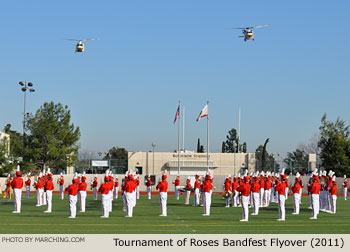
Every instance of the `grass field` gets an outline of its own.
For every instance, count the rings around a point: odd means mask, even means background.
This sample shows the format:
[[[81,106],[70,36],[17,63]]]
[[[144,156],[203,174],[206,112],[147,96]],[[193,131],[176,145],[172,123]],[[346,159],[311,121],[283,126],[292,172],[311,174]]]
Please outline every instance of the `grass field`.
[[[245,234],[270,233],[282,234],[287,233],[300,233],[325,234],[350,233],[350,200],[345,201],[339,196],[337,202],[337,213],[333,215],[321,211],[317,220],[310,220],[311,212],[308,208],[308,197],[302,197],[301,213],[297,216],[292,215],[292,200],[290,196],[286,203],[286,222],[275,221],[278,217],[277,204],[273,203],[267,208],[260,208],[259,216],[249,216],[249,222],[240,222],[241,216],[241,208],[224,208],[225,200],[220,196],[212,196],[211,216],[202,216],[203,207],[184,206],[185,197],[183,195],[178,202],[173,195],[168,195],[168,217],[159,217],[160,211],[158,195],[153,195],[151,200],[147,200],[145,195],[141,195],[134,210],[134,218],[124,218],[125,214],[122,210],[122,201],[121,197],[113,201],[113,211],[108,219],[101,219],[101,201],[92,201],[92,195],[87,195],[86,212],[82,213],[77,212],[77,219],[68,219],[69,213],[67,196],[62,202],[57,194],[53,194],[53,212],[49,214],[43,212],[47,206],[36,207],[35,195],[31,195],[32,199],[26,199],[23,194],[21,214],[13,214],[13,200],[0,199],[0,234],[18,234],[22,233],[33,234],[43,234],[47,233],[72,234],[76,233],[87,234],[110,234],[153,233],[162,234],[166,233],[175,234],[197,233],[204,234],[247,233]],[[191,196],[191,204],[193,201],[193,196]]]

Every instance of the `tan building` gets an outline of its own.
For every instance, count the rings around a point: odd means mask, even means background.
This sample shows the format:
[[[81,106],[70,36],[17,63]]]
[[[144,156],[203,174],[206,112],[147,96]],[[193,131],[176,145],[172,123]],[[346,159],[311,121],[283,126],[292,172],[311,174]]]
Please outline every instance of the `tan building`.
[[[166,169],[168,175],[194,175],[198,172],[200,175],[204,175],[207,171],[207,153],[180,152],[180,172],[178,166],[178,153],[170,152],[128,152],[128,169],[133,171],[136,167],[143,175],[150,174],[161,174]],[[241,172],[246,169],[250,172],[255,170],[255,153],[209,153],[209,166],[213,171],[214,175],[222,175],[235,174]]]

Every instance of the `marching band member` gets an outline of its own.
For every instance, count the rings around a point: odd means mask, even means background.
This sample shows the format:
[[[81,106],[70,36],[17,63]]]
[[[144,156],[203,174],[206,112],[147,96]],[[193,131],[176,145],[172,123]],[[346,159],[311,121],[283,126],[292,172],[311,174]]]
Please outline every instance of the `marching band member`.
[[[260,187],[262,183],[261,182],[260,184],[261,178],[259,182],[259,178],[258,176],[254,176],[252,177],[253,183],[251,184],[251,188],[253,200],[253,213],[250,215],[258,215],[259,211],[260,198],[261,192]],[[263,184],[264,186],[264,183]]]
[[[212,188],[213,190],[212,179],[213,179],[210,173],[208,172],[205,177],[205,180],[202,186],[203,195],[204,203],[203,202],[204,210],[204,214],[201,215],[203,216],[209,216],[210,214],[211,200]]]
[[[198,173],[198,171],[196,175],[195,175],[194,192],[194,205],[192,206],[198,206],[200,205],[199,201],[200,203],[200,188],[201,184],[200,177]]]
[[[81,180],[81,183],[77,186],[79,186],[78,192],[80,196],[80,212],[85,212],[86,201],[87,193],[86,191],[87,187],[85,172],[84,170]]]
[[[136,180],[135,178],[136,186],[136,199],[139,199],[140,195],[139,189],[140,185],[140,183],[139,176],[137,172],[139,171],[136,169]]]
[[[64,198],[64,177],[61,171],[60,176],[59,180],[58,178],[57,184],[59,184],[60,194],[60,200],[63,200]]]
[[[180,175],[179,177],[178,175],[173,183],[175,187],[175,192],[176,200],[179,200],[180,191],[179,193],[180,185]]]
[[[10,174],[8,174],[6,182],[6,187],[5,192],[3,196],[3,198],[11,199],[11,196],[12,192],[11,187],[12,179]]]
[[[191,181],[190,177],[188,177],[186,181],[186,185],[185,188],[186,192],[185,205],[189,205],[191,190],[192,190]]]
[[[44,187],[43,185],[42,200],[42,205],[47,205],[46,194],[44,191]],[[47,180],[47,173],[44,168],[43,173],[43,182],[44,186]]]
[[[332,185],[330,189],[331,199],[331,208],[330,213],[335,214],[336,212],[336,206],[337,196],[337,192],[338,188],[337,187],[336,176],[334,176],[332,181]]]
[[[42,172],[41,171],[38,178],[38,182],[35,183],[35,186],[37,190],[37,205],[35,206],[39,206],[43,205],[43,204],[44,184],[45,184],[42,176]]]
[[[237,189],[239,191],[241,199],[242,211],[242,219],[239,221],[243,222],[247,222],[248,220],[248,216],[249,206],[248,208],[250,190],[251,188],[249,181],[250,179],[247,175],[247,169],[243,179],[244,182],[241,182],[241,183]]]
[[[230,176],[229,176],[225,178],[224,187],[226,203],[225,207],[230,207],[230,204],[232,193],[231,189],[232,185],[232,181],[230,180]]]
[[[117,199],[118,198],[119,184],[118,177],[115,178],[114,187],[114,198]]]
[[[288,198],[289,189],[288,178],[290,177],[286,177],[285,181],[286,185],[285,198],[286,201]]]
[[[286,182],[287,177],[286,176],[284,173],[284,169],[283,169],[280,175],[281,179],[281,182],[276,186],[275,190],[278,194],[278,201],[279,219],[276,220],[278,221],[285,221],[285,193],[287,185]]]
[[[108,182],[111,190],[109,192],[109,212],[112,212],[113,200],[113,196],[114,182],[114,178],[112,174],[112,172],[110,169],[109,174],[109,180]]]
[[[344,181],[342,186],[343,190],[344,200],[347,200],[348,183],[346,176],[345,174],[344,177]]]
[[[72,184],[65,188],[65,191],[67,191],[69,195],[68,200],[69,198],[70,216],[67,218],[76,218],[76,206],[78,189],[78,177],[76,172],[72,181]]]
[[[265,184],[266,182],[265,177],[265,173],[262,171],[260,175],[259,185],[260,185],[259,195],[260,199],[259,206],[263,207],[264,205],[265,188]]]
[[[25,182],[26,189],[27,199],[31,198],[30,197],[31,177],[31,173],[29,173],[27,177],[27,180]]]
[[[311,189],[313,181],[312,177],[310,177],[308,182],[307,186],[309,201],[309,205],[308,209],[312,209],[312,202]]]
[[[152,183],[150,175],[148,175],[146,183],[147,191],[147,199],[150,200],[151,198],[151,191]]]
[[[300,203],[302,192],[302,188],[304,188],[304,186],[301,180],[299,172],[297,172],[295,180],[295,183],[293,187],[292,186],[293,198],[293,202],[294,210],[292,214],[297,215],[299,214],[300,207]]]
[[[136,183],[132,180],[134,180],[134,177],[132,173],[131,172],[127,175],[127,179],[122,189],[124,193],[125,197],[126,209],[126,213],[125,217],[132,217],[133,215],[133,209],[135,205],[136,199],[136,194],[134,193],[136,189]]]
[[[162,181],[157,184],[156,189],[160,191],[159,194],[160,200],[161,214],[158,216],[167,216],[167,196],[168,182],[166,181],[167,177],[166,173],[167,171],[165,170],[162,175]],[[176,186],[175,184],[175,188],[176,190]]]
[[[14,198],[14,202],[15,210],[11,213],[20,213],[21,211],[21,202],[22,190],[24,182],[23,183],[23,178],[21,178],[21,174],[20,167],[21,166],[17,165],[16,176],[12,181],[11,184],[12,190],[13,188]]]
[[[109,170],[106,170],[106,173],[104,179],[105,183],[102,184],[99,189],[98,192],[101,193],[102,209],[102,216],[99,218],[108,218],[109,216],[109,212],[110,208],[109,203],[110,205],[109,193],[112,189],[111,185],[109,182]]]
[[[313,213],[312,217],[309,218],[311,219],[317,219],[317,216],[319,212],[319,194],[321,187],[319,183],[319,178],[317,175],[317,168],[316,170],[313,174],[313,181],[310,191],[312,199],[312,207]]]
[[[46,182],[44,186],[45,190],[46,197],[47,203],[47,210],[43,212],[46,213],[51,213],[52,211],[52,192],[54,188],[54,186],[52,180],[52,174],[49,169],[51,168],[48,168],[48,177]]]
[[[266,178],[264,190],[264,202],[263,206],[266,207],[268,207],[269,206],[271,193],[272,188],[272,184],[271,179],[270,172],[268,172]]]
[[[233,207],[237,207],[239,204],[239,193],[237,189],[239,185],[238,179],[236,175],[234,178],[234,180],[232,184],[232,193],[234,193],[233,197],[232,198],[232,205]]]
[[[97,175],[95,175],[93,182],[92,181],[91,185],[93,192],[93,200],[97,200],[98,197],[97,194],[98,189],[97,191],[98,184]]]
[[[129,172],[128,170],[125,175],[125,178],[123,179],[122,188],[121,187],[122,191],[123,205],[123,211],[125,211],[126,213],[127,209],[127,206],[126,195],[124,190],[127,179],[128,181],[128,176]]]

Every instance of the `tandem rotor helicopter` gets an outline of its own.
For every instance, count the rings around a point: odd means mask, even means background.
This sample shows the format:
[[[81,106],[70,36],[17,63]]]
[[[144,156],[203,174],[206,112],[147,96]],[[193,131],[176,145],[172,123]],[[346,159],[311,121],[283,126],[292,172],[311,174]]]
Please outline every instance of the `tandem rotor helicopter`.
[[[244,28],[240,27],[236,28],[231,28],[234,29],[241,29],[243,34],[245,35],[241,36],[237,36],[239,37],[243,37],[244,39],[244,41],[250,40],[250,39],[254,40],[254,38],[253,29],[262,27],[269,26],[268,24],[264,24],[266,25],[253,26]]]
[[[88,38],[86,39],[80,39],[82,40],[76,39],[65,39],[67,40],[74,41],[78,41],[76,45],[75,51],[76,53],[79,52],[84,52],[85,50],[85,48],[83,42],[95,40],[99,40],[96,38]]]

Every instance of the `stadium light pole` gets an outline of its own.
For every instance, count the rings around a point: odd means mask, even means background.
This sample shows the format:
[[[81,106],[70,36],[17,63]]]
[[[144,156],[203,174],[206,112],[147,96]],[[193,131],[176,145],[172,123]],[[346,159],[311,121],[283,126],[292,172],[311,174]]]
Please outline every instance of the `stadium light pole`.
[[[35,90],[33,87],[32,89],[33,85],[31,82],[24,81],[20,81],[19,84],[21,86],[22,86],[21,90],[24,94],[24,104],[23,121],[23,147],[25,147],[25,139],[26,121],[26,94],[28,90],[31,94],[31,92],[35,92]]]
[[[153,170],[152,175],[154,175],[154,148],[156,147],[156,143],[154,142],[152,142],[153,154]]]

